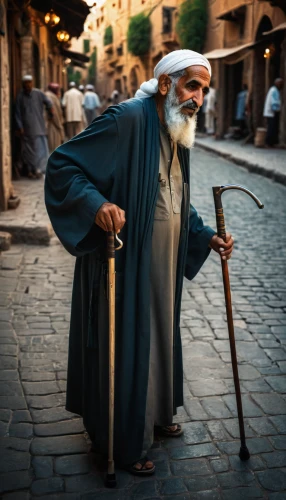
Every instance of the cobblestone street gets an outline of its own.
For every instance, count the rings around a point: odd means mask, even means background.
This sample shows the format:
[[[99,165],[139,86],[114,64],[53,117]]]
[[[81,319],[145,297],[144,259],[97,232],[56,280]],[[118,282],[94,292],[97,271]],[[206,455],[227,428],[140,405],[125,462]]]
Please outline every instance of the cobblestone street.
[[[179,409],[176,419],[183,424],[185,433],[181,438],[157,440],[149,456],[156,464],[156,474],[149,479],[136,478],[122,471],[117,471],[118,489],[109,491],[103,487],[104,469],[97,465],[80,418],[64,410],[71,292],[74,260],[61,246],[55,237],[49,246],[14,245],[0,256],[0,449],[0,497],[4,500],[50,499],[87,500],[156,500],[160,499],[179,500],[225,500],[256,499],[282,500],[286,498],[286,286],[285,278],[286,250],[286,188],[213,155],[199,150],[193,150],[191,165],[191,199],[206,223],[216,227],[211,186],[229,183],[241,184],[254,191],[265,205],[264,210],[258,210],[254,202],[243,193],[231,191],[222,196],[227,230],[233,233],[236,242],[235,253],[229,265],[233,298],[235,328],[247,439],[251,457],[248,462],[241,462],[238,455],[240,445],[222,283],[220,261],[213,253],[201,272],[192,283],[185,281],[181,314],[185,383],[185,407]]]

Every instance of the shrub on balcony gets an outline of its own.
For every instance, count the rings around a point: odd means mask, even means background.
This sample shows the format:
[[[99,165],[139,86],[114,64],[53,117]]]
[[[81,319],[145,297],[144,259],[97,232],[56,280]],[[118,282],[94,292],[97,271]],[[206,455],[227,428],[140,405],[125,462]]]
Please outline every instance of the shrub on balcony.
[[[105,30],[104,37],[104,46],[108,45],[112,43],[113,43],[113,33],[112,26],[108,26]]]
[[[181,48],[185,49],[189,49],[200,52],[203,50],[206,34],[208,15],[207,10],[208,0],[187,0],[180,6],[179,16],[176,28],[180,41]]]
[[[151,36],[151,25],[150,18],[143,13],[140,13],[130,19],[127,35],[127,43],[129,52],[136,56],[140,56],[144,55],[148,52],[150,48]]]

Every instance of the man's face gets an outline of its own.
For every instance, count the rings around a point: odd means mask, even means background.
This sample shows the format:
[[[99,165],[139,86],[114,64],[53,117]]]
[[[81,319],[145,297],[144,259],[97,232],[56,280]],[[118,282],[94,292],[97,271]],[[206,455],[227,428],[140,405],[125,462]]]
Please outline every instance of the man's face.
[[[178,102],[181,106],[184,102],[187,105],[181,107],[181,113],[187,116],[192,117],[199,109],[202,106],[204,98],[209,91],[210,81],[210,76],[208,70],[203,66],[189,66],[185,71],[185,75],[179,79],[176,85],[176,93],[178,97]],[[190,106],[190,102],[193,102],[193,106]],[[196,104],[196,109],[191,109],[195,106]]]
[[[33,86],[33,82],[32,80],[30,81],[23,81],[23,88],[25,92],[30,93],[32,90]]]

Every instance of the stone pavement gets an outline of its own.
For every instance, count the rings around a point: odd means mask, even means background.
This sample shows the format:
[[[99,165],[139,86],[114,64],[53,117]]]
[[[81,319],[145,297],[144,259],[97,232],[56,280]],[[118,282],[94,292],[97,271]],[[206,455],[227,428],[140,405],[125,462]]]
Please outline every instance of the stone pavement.
[[[55,238],[49,247],[17,245],[1,255],[0,284],[0,340],[1,344],[0,367],[0,495],[2,500],[25,500],[30,499],[53,500],[159,500],[222,500],[258,499],[281,500],[286,498],[286,288],[285,280],[286,236],[286,188],[238,167],[227,161],[196,149],[191,155],[192,201],[208,224],[214,225],[214,213],[211,189],[213,185],[228,183],[246,184],[266,204],[263,212],[243,193],[230,192],[223,195],[227,228],[235,235],[236,249],[230,265],[236,335],[247,437],[252,459],[242,464],[237,456],[239,449],[238,430],[219,259],[213,254],[193,283],[185,282],[182,306],[182,329],[185,383],[185,406],[179,409],[177,421],[184,423],[184,436],[175,440],[156,440],[149,457],[156,461],[156,474],[150,479],[136,478],[122,471],[117,472],[118,488],[112,491],[104,489],[102,464],[96,462],[80,418],[64,410],[70,303],[74,258],[68,255]]]
[[[205,150],[212,152],[248,169],[248,170],[270,178],[282,184],[286,185],[286,150],[280,149],[269,149],[257,148],[250,144],[244,145],[242,140],[217,140],[212,137],[204,136],[203,134],[199,134],[196,138],[196,145]]]
[[[12,235],[12,242],[15,243],[48,244],[53,234],[53,231],[46,212],[44,201],[44,183],[43,179],[39,180],[32,180],[24,179],[12,182],[16,193],[20,198],[21,202],[17,209],[0,213],[0,231],[6,231]]]

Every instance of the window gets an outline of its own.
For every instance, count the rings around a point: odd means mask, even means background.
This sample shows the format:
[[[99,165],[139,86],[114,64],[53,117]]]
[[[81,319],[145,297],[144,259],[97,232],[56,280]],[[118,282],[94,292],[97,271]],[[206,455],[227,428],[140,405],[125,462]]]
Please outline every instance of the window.
[[[162,12],[162,33],[168,33],[172,32],[172,14],[173,8],[171,7],[163,7]]]
[[[89,52],[90,52],[90,40],[88,39],[84,39],[83,42],[83,51],[85,54]]]

